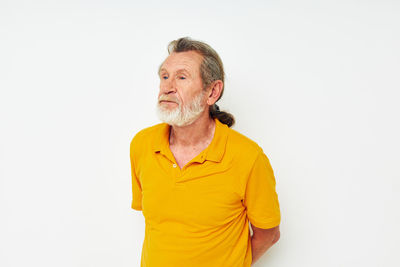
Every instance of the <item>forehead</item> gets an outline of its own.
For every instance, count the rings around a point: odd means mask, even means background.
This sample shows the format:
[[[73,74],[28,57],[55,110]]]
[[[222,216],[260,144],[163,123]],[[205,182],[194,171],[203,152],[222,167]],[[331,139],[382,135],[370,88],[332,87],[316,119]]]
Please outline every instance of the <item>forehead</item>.
[[[172,71],[180,69],[184,69],[191,72],[196,72],[200,70],[200,65],[202,61],[203,57],[202,55],[197,52],[193,51],[188,51],[184,52],[174,52],[169,55],[165,60],[160,67],[160,70]]]

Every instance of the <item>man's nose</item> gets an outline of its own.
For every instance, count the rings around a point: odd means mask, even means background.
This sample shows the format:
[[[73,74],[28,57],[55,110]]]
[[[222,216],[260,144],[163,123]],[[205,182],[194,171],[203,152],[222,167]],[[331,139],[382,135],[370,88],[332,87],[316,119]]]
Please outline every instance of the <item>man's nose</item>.
[[[160,85],[161,92],[164,94],[176,93],[176,84],[174,80],[172,78],[168,78],[168,79],[162,81]]]

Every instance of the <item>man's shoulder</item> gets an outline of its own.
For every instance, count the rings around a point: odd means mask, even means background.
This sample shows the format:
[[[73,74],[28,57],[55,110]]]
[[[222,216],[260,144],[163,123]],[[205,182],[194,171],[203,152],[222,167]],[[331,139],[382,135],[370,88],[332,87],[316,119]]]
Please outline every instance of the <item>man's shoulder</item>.
[[[229,128],[229,135],[228,142],[231,147],[236,151],[240,151],[247,154],[249,153],[253,155],[256,155],[262,152],[262,148],[258,145],[259,144],[247,136],[238,131],[231,128]]]
[[[131,142],[131,146],[136,145],[143,144],[149,141],[155,140],[155,138],[160,138],[160,136],[162,129],[165,129],[166,125],[165,123],[159,123],[154,125],[144,128],[136,133],[132,139]]]

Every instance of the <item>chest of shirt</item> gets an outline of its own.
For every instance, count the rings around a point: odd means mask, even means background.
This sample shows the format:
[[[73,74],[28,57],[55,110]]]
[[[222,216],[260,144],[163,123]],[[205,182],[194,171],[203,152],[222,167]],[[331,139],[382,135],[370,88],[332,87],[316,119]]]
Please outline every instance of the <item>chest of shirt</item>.
[[[243,195],[242,196],[243,189],[239,182],[240,177],[247,174],[237,167],[233,160],[226,159],[221,162],[205,161],[201,163],[197,162],[190,163],[182,169],[167,158],[161,154],[149,155],[148,160],[142,161],[143,163],[139,173],[142,189],[142,201],[143,213],[147,223],[158,225],[163,222],[167,225],[172,222],[180,223],[198,228],[207,228],[228,223],[241,213],[244,208],[242,201]]]

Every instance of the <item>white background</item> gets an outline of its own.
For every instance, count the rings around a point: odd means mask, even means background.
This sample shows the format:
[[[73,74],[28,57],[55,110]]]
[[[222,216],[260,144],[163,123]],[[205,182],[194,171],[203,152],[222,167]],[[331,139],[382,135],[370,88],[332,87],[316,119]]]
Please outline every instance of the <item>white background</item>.
[[[398,254],[400,239],[399,103],[400,45],[400,2],[385,0],[363,1],[207,1],[111,1],[8,1],[0,0],[0,267],[28,266],[53,267],[124,267],[139,266],[141,249],[144,236],[144,220],[142,213],[131,209],[131,188],[129,145],[134,134],[142,128],[158,123],[155,108],[158,85],[157,68],[166,55],[168,41],[186,36],[208,42],[220,55],[226,67],[226,87],[220,107],[233,113],[238,121],[234,129],[250,137],[260,145],[270,160],[275,173],[281,209],[281,239],[253,266],[290,267],[363,267],[400,266]]]

